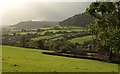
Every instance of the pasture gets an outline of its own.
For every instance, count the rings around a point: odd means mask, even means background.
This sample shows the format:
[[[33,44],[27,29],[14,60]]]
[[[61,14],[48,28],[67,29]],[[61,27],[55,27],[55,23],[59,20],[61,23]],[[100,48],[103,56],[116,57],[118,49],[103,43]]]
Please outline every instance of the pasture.
[[[41,50],[31,49],[18,47],[8,46],[2,46],[2,71],[5,72],[118,72],[118,66],[119,65],[110,63],[97,61],[92,60],[80,59],[75,58],[71,58],[59,56],[47,55],[41,53],[44,52],[51,52],[53,51]]]
[[[64,35],[62,34],[57,34],[53,35],[50,35],[44,36],[33,38],[31,39],[37,41],[43,39],[50,39],[56,37]]]
[[[82,37],[74,38],[70,40],[67,40],[73,43],[78,43],[82,44],[87,41],[92,40],[92,37],[94,36],[86,36]]]
[[[24,35],[29,33],[30,34],[34,34],[38,32],[19,32],[16,34],[19,34]]]
[[[49,30],[49,32],[57,33],[58,32],[72,32],[69,30]]]

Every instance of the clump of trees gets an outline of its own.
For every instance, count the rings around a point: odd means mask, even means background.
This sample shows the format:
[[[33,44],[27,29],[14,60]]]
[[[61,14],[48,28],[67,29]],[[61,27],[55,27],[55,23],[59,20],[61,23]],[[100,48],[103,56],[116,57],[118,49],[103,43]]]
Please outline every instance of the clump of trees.
[[[94,16],[94,21],[89,25],[89,29],[90,33],[93,33],[91,34],[95,35],[96,45],[96,49],[100,50],[101,51],[106,51],[108,52],[104,53],[109,55],[109,61],[112,61],[113,57],[112,59],[114,53],[115,53],[119,54],[120,48],[120,2],[94,2],[88,7],[90,8],[87,8],[86,12],[87,14],[92,16],[93,18]]]

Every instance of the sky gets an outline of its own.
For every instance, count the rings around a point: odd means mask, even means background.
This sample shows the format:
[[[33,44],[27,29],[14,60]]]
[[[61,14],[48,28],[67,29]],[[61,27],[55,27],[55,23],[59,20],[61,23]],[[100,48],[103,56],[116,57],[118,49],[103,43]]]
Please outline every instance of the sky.
[[[18,1],[20,2],[14,2],[16,1],[9,3],[11,2],[5,2],[6,6],[5,4],[2,8],[1,14],[2,13],[1,21],[2,21],[1,25],[4,26],[9,25],[13,25],[19,22],[24,21],[32,21],[30,20],[37,21],[60,21],[65,20],[65,19],[75,15],[75,14],[79,14],[85,12],[86,8],[90,5],[91,2],[48,2],[50,1],[42,2],[37,2],[33,1],[29,2],[23,2],[20,0]]]

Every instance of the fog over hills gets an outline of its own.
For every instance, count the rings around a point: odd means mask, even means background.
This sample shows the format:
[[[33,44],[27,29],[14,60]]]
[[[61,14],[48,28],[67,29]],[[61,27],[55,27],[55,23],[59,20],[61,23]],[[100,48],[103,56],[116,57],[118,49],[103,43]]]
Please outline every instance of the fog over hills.
[[[85,9],[89,6],[90,2],[25,2],[27,3],[15,4],[17,3],[9,4],[5,7],[4,6],[4,10],[2,18],[2,24],[3,26],[8,25],[14,25],[18,23],[18,22],[25,21],[33,20],[38,21],[63,21],[63,20],[68,18],[69,17],[74,16],[72,15],[79,14],[85,12]]]
[[[15,30],[28,29],[35,29],[44,27],[48,27],[58,25],[58,22],[52,21],[22,21],[24,22],[20,22],[16,24],[11,26],[11,28],[15,29]]]

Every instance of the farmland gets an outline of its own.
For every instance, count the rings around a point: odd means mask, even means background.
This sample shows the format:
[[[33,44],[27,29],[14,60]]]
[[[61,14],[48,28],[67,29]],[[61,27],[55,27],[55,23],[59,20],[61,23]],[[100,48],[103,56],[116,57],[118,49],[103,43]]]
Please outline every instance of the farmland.
[[[43,36],[35,38],[32,38],[32,40],[37,40],[44,39],[48,39],[60,36],[62,36],[62,34],[55,34],[55,35]]]
[[[120,11],[120,2],[88,2],[85,6],[83,2],[80,7],[76,4],[74,4],[70,3],[70,6],[63,6],[64,2],[63,4],[59,6],[55,6],[60,4],[62,3],[55,4],[57,2],[50,4],[32,4],[31,2],[27,4],[25,4],[29,7],[25,7],[25,12],[21,5],[17,10],[21,11],[19,15],[15,16],[14,15],[14,14],[11,15],[6,14],[6,17],[3,18],[4,22],[2,25],[7,25],[8,22],[8,26],[4,26],[3,31],[1,36],[2,38],[2,43],[0,47],[2,48],[2,71],[5,72],[56,72],[54,73],[63,72],[109,72],[113,73],[118,72],[118,69],[120,69],[120,15],[119,17]],[[77,5],[78,6],[73,9],[73,11],[71,11],[74,6],[75,6]],[[14,5],[16,9],[17,5],[15,2]],[[81,7],[84,7],[85,9],[80,10]],[[42,5],[44,6],[40,6],[40,10],[38,5]],[[25,14],[27,10],[28,11],[26,16]],[[13,13],[12,12],[8,12],[9,14]],[[68,3],[64,5],[69,5]],[[37,5],[35,6],[30,6],[32,5]],[[67,16],[71,16],[67,18],[66,19]],[[59,9],[59,7],[63,7]],[[31,15],[31,11],[33,11],[32,13]],[[22,10],[19,10],[21,8]],[[8,11],[7,8],[6,11]],[[28,8],[31,7],[33,8]],[[43,11],[41,10],[44,9]]]
[[[75,43],[76,42],[77,42],[81,44],[82,44],[87,41],[92,40],[92,37],[94,36],[87,36],[83,37],[75,38],[68,41]]]
[[[44,52],[53,52],[51,51],[44,50],[40,50],[24,48],[9,46],[2,46],[2,51],[3,49],[2,56],[3,63],[2,66],[3,66],[2,71],[5,72],[118,72],[118,65],[116,64],[102,62],[98,61],[90,60],[81,59],[71,58],[58,56],[46,55],[41,53]]]

